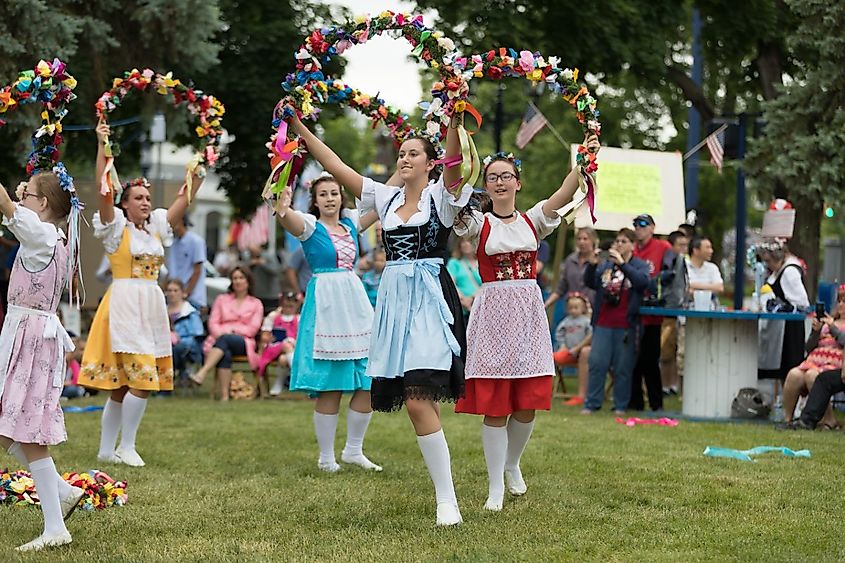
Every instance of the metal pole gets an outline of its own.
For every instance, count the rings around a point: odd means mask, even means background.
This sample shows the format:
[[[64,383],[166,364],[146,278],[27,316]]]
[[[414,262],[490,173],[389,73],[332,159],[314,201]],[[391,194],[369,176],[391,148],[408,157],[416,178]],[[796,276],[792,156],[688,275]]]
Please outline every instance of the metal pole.
[[[743,166],[746,141],[746,114],[739,114],[737,149],[737,158],[739,165],[737,173],[736,198],[736,246],[735,271],[734,310],[742,310],[744,292],[744,272],[746,248],[746,225],[747,209],[745,175]]]
[[[502,152],[501,141],[503,122],[503,93],[506,86],[501,82],[499,82],[497,92],[495,112],[495,121],[494,132],[496,152]]]
[[[693,58],[692,75],[693,82],[698,85],[702,85],[703,69],[703,62],[701,48],[701,39],[702,23],[699,10],[693,7],[692,16],[692,54]],[[685,163],[685,187],[686,209],[694,209],[698,204],[698,186],[699,158],[689,158]],[[687,152],[689,153],[701,135],[701,121],[699,113],[693,105],[688,110],[688,125]]]
[[[164,185],[163,162],[162,152],[163,150],[163,143],[159,142],[157,145],[157,188],[154,192],[153,204],[153,208],[164,207]]]

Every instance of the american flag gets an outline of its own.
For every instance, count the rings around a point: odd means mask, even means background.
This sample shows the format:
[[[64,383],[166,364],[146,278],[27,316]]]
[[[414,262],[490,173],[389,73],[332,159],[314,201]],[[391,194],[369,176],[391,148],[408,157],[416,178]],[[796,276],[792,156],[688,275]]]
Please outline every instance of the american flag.
[[[521,151],[542,128],[549,124],[545,117],[534,104],[529,103],[516,136],[516,145]]]
[[[252,246],[261,246],[267,243],[269,239],[269,206],[261,204],[249,222],[244,223],[240,223],[240,228],[235,235],[239,250],[248,250]]]
[[[710,153],[710,163],[715,167],[721,175],[724,156],[724,149],[720,138],[723,134],[721,129],[706,137],[706,144]]]

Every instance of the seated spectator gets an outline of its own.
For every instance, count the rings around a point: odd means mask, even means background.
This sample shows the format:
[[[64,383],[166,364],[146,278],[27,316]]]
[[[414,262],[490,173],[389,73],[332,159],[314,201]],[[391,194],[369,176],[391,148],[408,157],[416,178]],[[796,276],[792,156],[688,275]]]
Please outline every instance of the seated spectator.
[[[570,293],[566,303],[567,316],[557,325],[555,332],[555,339],[558,349],[553,355],[556,366],[577,365],[578,381],[578,394],[565,402],[567,406],[583,406],[587,388],[588,361],[592,336],[592,328],[589,314],[589,306],[585,297],[578,293]]]
[[[825,371],[843,369],[843,347],[845,347],[845,286],[840,286],[837,295],[836,311],[833,317],[827,315],[822,319],[814,318],[811,333],[806,343],[807,357],[801,364],[788,372],[784,385],[783,404],[786,422],[791,422],[799,396],[807,396],[819,374]],[[837,424],[829,405],[822,420],[825,425],[833,427]]]
[[[76,348],[72,351],[66,352],[65,356],[66,370],[63,389],[61,394],[61,398],[72,399],[86,396],[86,389],[78,384],[78,380],[80,372],[80,361],[84,347],[84,341],[80,341],[75,335],[70,334],[72,340]]]
[[[181,383],[188,383],[188,364],[202,364],[203,356],[201,340],[205,333],[199,311],[187,300],[187,294],[184,285],[180,279],[170,278],[166,286],[166,296],[168,307],[168,315],[170,321],[174,371]]]
[[[649,267],[646,262],[633,256],[636,235],[632,229],[624,228],[619,231],[606,260],[599,265],[598,253],[594,254],[585,271],[585,284],[596,291],[593,306],[593,333],[589,358],[589,373],[587,395],[582,414],[589,414],[601,408],[604,398],[604,384],[612,362],[614,377],[613,393],[616,414],[623,414],[628,405],[631,395],[631,378],[636,356],[637,337],[640,323],[639,310],[643,295],[649,284]]]
[[[386,254],[383,248],[375,248],[371,254],[371,268],[363,273],[362,280],[368,297],[373,307],[375,307],[376,303],[379,284],[386,264]]]
[[[287,369],[291,366],[298,330],[300,316],[298,312],[300,304],[298,296],[295,292],[287,292],[279,296],[279,307],[270,312],[265,318],[262,324],[260,340],[261,356],[259,361],[257,374],[259,378],[264,378],[268,366],[277,359],[280,366]],[[279,395],[284,387],[285,379],[284,374],[280,373],[269,392],[271,396]]]
[[[214,302],[208,322],[208,336],[204,344],[205,361],[203,366],[189,378],[197,385],[201,385],[209,372],[216,368],[216,380],[221,401],[228,401],[232,374],[231,369],[233,356],[247,356],[252,369],[257,369],[259,357],[256,348],[256,338],[263,319],[263,306],[260,300],[252,295],[252,277],[247,269],[237,265],[230,273],[230,285],[228,293],[218,296]]]
[[[481,287],[481,278],[479,273],[475,247],[468,238],[460,238],[458,244],[455,248],[452,255],[447,264],[447,270],[454,281],[465,316],[469,315],[475,295]]]
[[[778,429],[785,429],[792,430],[801,429],[814,430],[823,419],[830,406],[830,400],[835,394],[845,391],[845,382],[842,369],[825,371],[816,378],[810,390],[806,404],[799,418],[795,419],[790,422],[785,422],[777,426]],[[823,427],[827,429],[835,429],[839,425],[823,422]]]
[[[579,293],[585,296],[591,303],[595,292],[584,284],[584,272],[599,243],[599,239],[595,230],[589,226],[577,229],[575,242],[576,250],[567,256],[560,267],[558,287],[549,296],[544,303],[547,308],[555,304],[561,296],[567,296],[572,293]]]

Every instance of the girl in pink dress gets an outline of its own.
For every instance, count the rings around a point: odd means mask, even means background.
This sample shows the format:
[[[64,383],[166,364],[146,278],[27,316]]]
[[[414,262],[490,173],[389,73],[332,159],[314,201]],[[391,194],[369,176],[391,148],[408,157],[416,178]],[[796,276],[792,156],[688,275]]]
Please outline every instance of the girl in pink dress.
[[[280,302],[279,307],[269,313],[264,319],[261,329],[261,342],[262,350],[258,366],[258,373],[259,377],[265,378],[267,367],[275,361],[283,368],[269,392],[273,396],[278,395],[282,392],[284,381],[284,371],[288,371],[291,365],[298,329],[300,317],[298,313],[299,303],[296,292],[288,292],[280,295]]]
[[[71,233],[71,243],[66,242],[64,232],[59,228],[73,212],[70,223],[74,231],[78,224],[79,203],[70,176],[60,162],[51,171],[37,172],[29,181],[18,186],[19,203],[13,203],[4,187],[0,184],[0,208],[4,224],[21,243],[11,272],[8,293],[8,310],[0,335],[0,445],[30,469],[40,501],[45,522],[42,534],[30,542],[19,547],[18,551],[37,551],[46,547],[68,544],[73,540],[64,523],[83,495],[83,491],[66,483],[58,473],[47,447],[67,440],[63,415],[59,402],[65,376],[65,353],[75,348],[56,313],[63,290],[76,272],[78,233]]]
[[[456,404],[456,412],[484,415],[482,440],[489,477],[489,489],[485,509],[499,512],[503,505],[506,478],[512,495],[523,495],[527,489],[520,470],[520,459],[532,432],[536,410],[549,410],[551,405],[553,364],[551,338],[540,289],[536,281],[535,263],[540,240],[550,234],[561,223],[558,211],[572,200],[582,180],[580,167],[574,168],[549,198],[538,203],[526,213],[516,211],[516,194],[521,189],[519,161],[510,154],[499,153],[484,160],[484,186],[492,202],[492,211],[485,213],[474,211],[456,221],[455,232],[476,242],[479,270],[483,283],[474,300],[467,331],[466,393]],[[584,143],[592,153],[599,149],[598,137],[590,135]]]

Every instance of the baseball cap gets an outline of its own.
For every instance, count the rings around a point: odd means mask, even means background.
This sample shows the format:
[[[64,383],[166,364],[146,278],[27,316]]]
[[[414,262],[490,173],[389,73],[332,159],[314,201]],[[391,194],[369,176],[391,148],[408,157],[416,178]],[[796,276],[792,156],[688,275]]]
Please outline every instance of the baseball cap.
[[[640,226],[655,225],[655,222],[653,218],[650,214],[641,214],[634,218],[633,222],[634,226]]]

